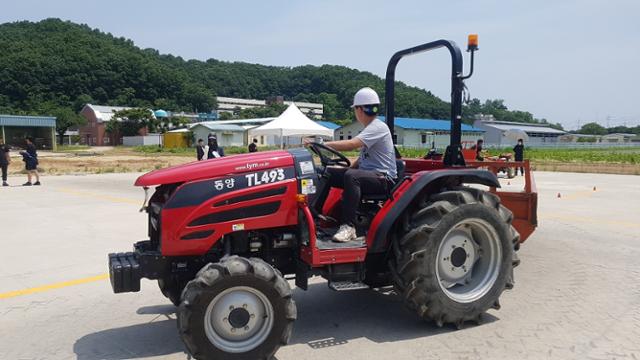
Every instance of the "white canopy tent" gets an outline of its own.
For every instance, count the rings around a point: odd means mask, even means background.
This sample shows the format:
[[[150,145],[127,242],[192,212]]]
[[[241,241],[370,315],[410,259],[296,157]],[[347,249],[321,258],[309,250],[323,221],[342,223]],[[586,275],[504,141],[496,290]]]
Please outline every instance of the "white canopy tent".
[[[520,138],[524,141],[529,141],[529,137],[525,130],[519,129],[517,129],[513,128],[515,129],[510,129],[504,132],[503,135],[505,138],[513,142],[517,142]]]
[[[333,130],[320,125],[313,121],[303,114],[295,104],[291,103],[287,109],[278,117],[274,120],[261,126],[249,130],[249,136],[254,137],[262,135],[270,135],[279,137],[280,145],[283,146],[285,137],[297,137],[318,136],[332,139],[334,135]]]

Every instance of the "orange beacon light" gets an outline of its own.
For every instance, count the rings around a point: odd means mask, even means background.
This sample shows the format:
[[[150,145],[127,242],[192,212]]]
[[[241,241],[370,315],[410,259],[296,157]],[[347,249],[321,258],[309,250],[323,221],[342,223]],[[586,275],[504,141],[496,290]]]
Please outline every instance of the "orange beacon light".
[[[468,35],[468,46],[467,51],[473,51],[478,50],[478,35],[476,34],[472,34]]]

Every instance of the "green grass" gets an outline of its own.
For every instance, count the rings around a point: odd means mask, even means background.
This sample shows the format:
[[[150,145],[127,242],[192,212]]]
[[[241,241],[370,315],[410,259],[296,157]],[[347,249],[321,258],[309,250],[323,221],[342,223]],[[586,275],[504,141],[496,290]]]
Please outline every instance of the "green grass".
[[[133,151],[148,154],[154,154],[158,153],[169,154],[195,154],[196,151],[195,148],[166,148],[160,147],[156,145],[149,145],[145,146],[137,146],[133,147]]]
[[[609,148],[569,149],[541,148],[525,149],[525,159],[536,161],[574,163],[606,163],[629,164],[640,164],[640,147],[621,148],[619,147],[611,147]],[[491,154],[496,155],[503,152],[511,152],[511,148],[506,149],[494,149],[490,150]]]

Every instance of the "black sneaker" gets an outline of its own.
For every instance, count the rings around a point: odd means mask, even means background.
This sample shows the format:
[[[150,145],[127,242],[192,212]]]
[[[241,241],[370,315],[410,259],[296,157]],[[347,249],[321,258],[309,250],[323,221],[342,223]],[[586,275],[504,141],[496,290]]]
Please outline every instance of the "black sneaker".
[[[41,185],[40,181],[35,182],[33,185],[38,186],[39,186]]]
[[[10,185],[6,182],[2,182],[4,183],[1,185],[6,187]]]
[[[22,185],[24,186],[32,186],[32,183],[31,182],[27,182]]]

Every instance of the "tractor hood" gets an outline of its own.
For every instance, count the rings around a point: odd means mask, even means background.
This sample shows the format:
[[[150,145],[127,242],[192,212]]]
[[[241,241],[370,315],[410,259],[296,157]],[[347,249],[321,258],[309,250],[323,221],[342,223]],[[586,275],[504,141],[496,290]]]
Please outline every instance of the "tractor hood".
[[[293,157],[289,152],[278,150],[236,155],[200,161],[197,161],[154,171],[141,176],[135,181],[135,186],[140,186],[147,187],[167,184],[180,183],[220,177],[234,174],[267,169],[275,167],[282,167],[293,166],[294,162]]]

